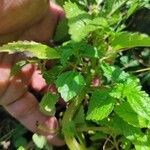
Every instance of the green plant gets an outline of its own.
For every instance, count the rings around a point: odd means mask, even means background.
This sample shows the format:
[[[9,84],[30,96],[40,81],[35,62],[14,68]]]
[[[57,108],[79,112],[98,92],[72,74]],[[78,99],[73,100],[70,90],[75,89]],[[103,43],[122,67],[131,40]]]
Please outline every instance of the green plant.
[[[61,128],[60,132],[63,136],[68,147],[72,150],[76,150],[99,149],[100,147],[107,150],[112,149],[123,149],[128,150],[132,149],[141,150],[150,150],[150,133],[149,129],[150,125],[150,97],[142,88],[139,78],[131,72],[125,71],[119,65],[114,65],[121,54],[120,61],[129,63],[123,54],[124,51],[132,51],[136,47],[150,47],[150,37],[144,34],[138,33],[133,33],[125,31],[126,25],[126,21],[134,12],[142,7],[149,7],[148,1],[138,0],[81,0],[77,1],[73,0],[67,1],[57,1],[64,6],[67,20],[59,25],[54,39],[58,42],[63,41],[59,34],[66,29],[65,33],[62,37],[69,40],[53,48],[52,48],[42,44],[33,42],[18,42],[10,43],[1,47],[0,51],[11,52],[29,51],[34,58],[34,61],[29,60],[19,63],[13,67],[13,74],[18,71],[25,63],[37,63],[42,72],[44,77],[48,84],[55,84],[58,90],[57,94],[46,93],[40,104],[40,107],[42,111],[50,115],[54,114],[56,110],[55,105],[58,101],[58,97],[62,97],[67,104],[67,109],[63,114],[63,118],[59,120]],[[45,62],[49,59],[57,59],[58,63],[49,70],[45,69]],[[150,68],[148,67],[142,70],[148,72]],[[39,61],[43,59],[43,63]],[[67,24],[69,29],[66,28]]]

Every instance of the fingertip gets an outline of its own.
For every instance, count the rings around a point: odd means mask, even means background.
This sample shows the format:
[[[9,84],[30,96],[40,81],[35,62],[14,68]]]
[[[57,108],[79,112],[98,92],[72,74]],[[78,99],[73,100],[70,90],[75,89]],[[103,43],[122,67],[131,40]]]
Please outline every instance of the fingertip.
[[[50,117],[46,117],[45,121],[43,121],[43,123],[37,125],[38,130],[36,131],[39,133],[43,134],[44,135],[48,135],[46,136],[51,135],[52,135],[52,136],[56,134],[58,132],[59,128],[58,122],[56,118],[57,117],[51,116]]]
[[[65,13],[62,7],[61,7],[53,2],[50,2],[50,11],[54,14],[56,14],[54,15],[58,17],[57,21],[58,19],[58,22],[62,20],[64,17],[65,19]]]
[[[55,136],[49,135],[46,137],[49,144],[52,144],[56,146],[64,146],[65,144],[64,140],[62,139],[57,135]]]
[[[63,139],[58,136],[59,128],[58,122],[56,118],[57,117],[52,116],[50,117],[49,117],[42,123],[44,124],[39,125],[38,128],[39,129],[38,132],[39,133],[46,136],[48,143],[56,146],[61,146],[65,145],[65,143]]]
[[[38,92],[44,89],[46,86],[47,85],[46,82],[41,73],[41,71],[36,69],[33,73],[32,76],[30,84],[31,88]]]

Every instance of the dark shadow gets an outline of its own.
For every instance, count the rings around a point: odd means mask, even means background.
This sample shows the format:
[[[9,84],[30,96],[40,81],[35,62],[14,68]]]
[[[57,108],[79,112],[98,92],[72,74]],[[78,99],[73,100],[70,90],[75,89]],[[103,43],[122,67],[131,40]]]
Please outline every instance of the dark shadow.
[[[143,8],[137,11],[130,17],[129,18],[126,23],[127,27],[125,30],[126,30],[134,32],[138,32],[145,33],[149,35],[150,35],[150,9],[147,8]]]

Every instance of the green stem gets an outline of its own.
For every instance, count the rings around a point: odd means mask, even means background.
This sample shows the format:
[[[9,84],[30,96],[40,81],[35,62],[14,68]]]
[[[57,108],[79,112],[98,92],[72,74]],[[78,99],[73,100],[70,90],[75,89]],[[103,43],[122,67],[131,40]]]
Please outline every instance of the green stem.
[[[14,134],[15,130],[16,129],[12,129],[12,130],[0,138],[0,142],[4,140],[7,140]]]
[[[76,98],[72,100],[72,102],[69,106],[64,114],[62,121],[62,129],[65,140],[66,143],[70,150],[87,150],[86,146],[80,143],[80,145],[78,142],[74,136],[75,135],[71,135],[66,132],[65,133],[65,129],[69,123],[71,123],[75,114],[83,100],[85,96],[85,92],[81,92],[81,94],[76,97]]]
[[[80,132],[87,132],[91,130],[92,131],[101,131],[105,133],[110,133],[111,130],[107,129],[109,128],[103,127],[81,127],[77,128],[77,131]]]
[[[114,145],[116,149],[117,150],[119,150],[118,144],[116,140],[116,137],[113,136]]]
[[[149,68],[139,69],[141,70],[132,71],[132,73],[139,73],[143,72],[150,71],[150,66]]]

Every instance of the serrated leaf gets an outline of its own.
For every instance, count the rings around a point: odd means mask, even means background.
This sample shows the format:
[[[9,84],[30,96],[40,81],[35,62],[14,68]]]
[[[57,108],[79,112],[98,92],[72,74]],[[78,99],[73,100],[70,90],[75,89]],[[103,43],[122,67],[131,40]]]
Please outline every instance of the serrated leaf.
[[[66,16],[69,20],[68,24],[69,28],[69,34],[70,34],[72,39],[77,42],[84,38],[87,34],[85,33],[84,29],[86,25],[90,20],[90,15],[86,12],[80,9],[79,8],[76,3],[68,2],[66,2],[64,7],[66,14]]]
[[[99,58],[100,54],[97,48],[95,47],[93,47],[85,42],[68,42],[63,45],[57,48],[57,50],[61,52],[61,56],[60,60],[62,65],[64,66],[68,65],[68,61],[69,63],[72,59],[76,58],[74,59],[82,57],[93,58]]]
[[[114,85],[114,87],[110,93],[111,96],[120,100],[122,100],[124,97],[123,96],[124,84],[123,83],[119,83],[118,85],[117,83],[115,87]]]
[[[81,92],[85,85],[85,81],[83,76],[79,73],[74,71],[70,71],[66,72],[59,76],[57,80],[56,79],[56,83],[58,90],[58,91],[61,95],[61,96],[65,101],[69,101],[70,100],[74,97]]]
[[[91,15],[85,11],[80,9],[77,5],[76,3],[73,3],[69,1],[70,2],[66,2],[64,7],[65,9],[66,15],[69,21],[68,22],[69,29],[69,33],[71,36],[72,40],[78,42],[85,38],[90,33],[98,29],[103,29],[104,27],[108,27],[108,23],[106,19],[102,17],[95,17],[93,20]]]
[[[133,143],[135,147],[136,150],[150,150],[150,141],[149,143],[150,139],[150,134],[149,133],[145,135],[143,135],[138,137],[137,140],[136,139]]]
[[[16,53],[17,52],[27,52],[27,55],[32,58],[32,57],[36,57],[40,59],[56,59],[60,58],[60,54],[54,49],[46,45],[40,43],[25,41],[19,41],[17,42],[9,43],[0,47],[0,52]]]
[[[112,129],[115,135],[117,134],[118,135],[123,135],[134,144],[134,145],[136,149],[137,150],[149,150],[150,146],[149,139],[149,134],[144,134],[141,130],[140,128],[136,128],[130,125],[126,122],[121,119],[121,118],[116,115],[115,117],[111,118],[111,120],[105,122],[105,125],[111,129],[111,131]]]
[[[83,26],[79,26],[81,25],[81,21],[80,24],[76,23],[77,24],[71,24],[70,27],[70,32],[72,29],[72,33],[79,39],[76,39],[76,41],[82,41],[80,40],[84,39],[94,31],[100,30],[100,31],[102,34],[101,30],[105,30],[105,29],[109,30],[108,27],[109,27],[108,24],[107,20],[105,18],[101,17],[97,17],[93,19],[90,17],[92,16],[86,15],[87,16],[87,20],[84,21],[83,19]],[[79,31],[78,33],[74,31],[79,28],[80,32]],[[80,21],[82,20],[80,19],[79,19]]]
[[[99,54],[100,56],[98,49],[95,47],[93,47],[87,44],[87,43],[81,42],[83,43],[78,44],[79,50],[79,54],[81,57],[94,58],[99,58]]]
[[[63,66],[67,65],[67,63],[70,58],[70,57],[74,56],[75,57],[82,57],[95,58],[99,58],[99,54],[100,56],[98,49],[95,47],[93,47],[85,42],[69,42],[64,45],[58,48],[59,51],[61,51],[61,62]]]
[[[93,93],[91,98],[90,101],[88,110],[86,119],[89,120],[95,121],[99,121],[107,117],[112,111],[114,107],[115,102],[113,98],[109,96],[109,90],[100,90],[98,91],[97,91]]]
[[[68,61],[69,60],[71,56],[75,55],[75,50],[77,49],[74,49],[75,45],[76,45],[76,43],[68,42],[66,44],[60,47],[58,47],[58,50],[61,51],[61,59],[60,60],[62,65],[65,66],[67,65]]]
[[[117,51],[131,48],[138,47],[150,47],[150,37],[147,36],[147,35],[136,33],[123,32],[121,33],[116,33],[111,40],[111,42],[110,42],[113,49]]]
[[[128,102],[123,102],[121,105],[116,107],[115,110],[115,111],[122,119],[135,127],[144,128],[148,127],[149,129],[150,125],[150,121],[149,121],[141,116],[140,116],[133,110]]]
[[[109,26],[108,22],[105,18],[101,17],[97,16],[99,17],[95,17],[95,18],[90,20],[89,25],[88,23],[86,28],[88,28],[86,29],[90,28],[89,31],[93,31],[97,29],[108,28]]]
[[[128,91],[125,91],[127,92],[123,94],[126,95],[127,99],[127,100],[134,111],[139,115],[149,120],[150,122],[150,98],[148,94],[144,91],[141,90],[141,86],[137,85],[135,82],[131,82],[127,85],[126,89],[128,89]]]
[[[122,82],[126,80],[129,75],[130,74],[126,73],[118,67],[115,67],[110,65],[106,63],[102,63],[101,66],[102,71],[103,69],[104,75],[107,79],[108,81],[112,81],[111,80],[115,82]]]
[[[134,79],[130,77],[123,83],[120,83],[116,85],[116,87],[114,88],[110,94],[113,97],[120,99],[127,99],[127,100],[134,111],[140,116],[150,121],[150,98],[148,94],[144,91],[141,90],[141,86],[139,85],[139,81],[136,79]]]
[[[70,19],[68,24],[69,26],[69,34],[71,35],[71,39],[77,42],[78,42],[85,38],[89,33],[89,31],[85,29],[86,25],[90,22],[90,16],[88,14],[84,13],[85,14],[82,14],[75,18]]]
[[[46,138],[44,136],[35,134],[32,136],[32,139],[36,146],[41,149],[45,146],[46,142]]]
[[[115,115],[115,116],[108,119],[102,120],[100,123],[104,126],[108,127],[113,134],[118,135],[123,135],[128,139],[131,141],[135,140],[138,137],[136,136],[142,135],[143,135],[143,134],[139,128],[136,128],[130,125],[117,115]]]
[[[41,110],[44,114],[49,115],[54,115],[55,113],[55,106],[58,100],[58,96],[56,95],[54,95],[48,92],[48,93],[45,94],[42,99],[39,105],[40,107],[40,112]]]
[[[75,17],[79,16],[78,15],[83,13],[84,12],[86,11],[83,11],[79,8],[77,4],[70,1],[69,2],[65,2],[64,8],[66,15],[67,18],[69,19]]]
[[[128,93],[132,87],[130,87],[129,83],[133,82],[135,86],[136,85],[139,85],[140,83],[139,79],[134,76],[132,76],[128,74],[129,75],[125,78],[124,82],[119,82],[119,80],[117,84],[117,81],[112,89],[112,91],[110,93],[111,96],[118,99],[122,100],[126,98],[128,94]]]
[[[52,69],[44,71],[43,74],[44,79],[45,79],[47,84],[53,84],[55,81],[58,75],[62,72],[63,68],[64,67],[57,65],[59,66],[54,66]]]

